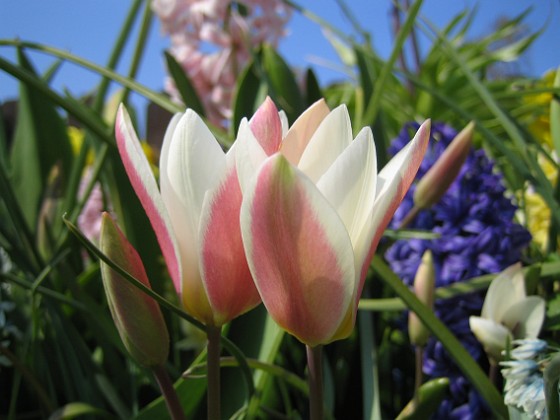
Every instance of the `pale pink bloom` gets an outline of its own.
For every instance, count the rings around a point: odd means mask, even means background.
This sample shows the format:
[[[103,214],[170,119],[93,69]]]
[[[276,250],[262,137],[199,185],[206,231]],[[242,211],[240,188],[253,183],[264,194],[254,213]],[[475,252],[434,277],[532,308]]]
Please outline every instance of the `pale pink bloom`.
[[[315,102],[287,131],[287,122],[280,118],[271,101],[267,99],[249,125],[245,120],[241,122],[237,143],[237,170],[244,196],[241,211],[241,230],[249,266],[262,300],[273,319],[283,328],[311,347],[347,337],[353,329],[358,303],[371,259],[384,230],[414,178],[428,144],[430,122],[424,123],[412,141],[378,173],[376,161],[376,151],[371,130],[365,127],[354,140],[349,116],[345,105],[330,111],[324,101]]]
[[[286,32],[285,27],[291,16],[291,9],[281,0],[246,0],[238,3],[220,0],[152,0],[152,8],[161,21],[163,32],[169,35],[171,40],[171,53],[181,65],[191,80],[204,106],[209,120],[215,124],[224,125],[231,115],[231,107],[236,80],[238,75],[248,63],[253,49],[264,42],[276,46],[279,40]],[[181,101],[172,80],[168,79],[165,84],[165,89],[175,100]],[[239,12],[239,7],[245,7],[247,14]]]
[[[100,183],[96,182],[77,220],[77,224],[80,229],[89,240],[96,242],[98,242],[100,234],[102,220],[101,215],[106,209],[103,193]],[[81,180],[78,195],[81,200],[85,193],[85,187],[89,184],[91,176],[91,169],[88,169],[85,173]]]

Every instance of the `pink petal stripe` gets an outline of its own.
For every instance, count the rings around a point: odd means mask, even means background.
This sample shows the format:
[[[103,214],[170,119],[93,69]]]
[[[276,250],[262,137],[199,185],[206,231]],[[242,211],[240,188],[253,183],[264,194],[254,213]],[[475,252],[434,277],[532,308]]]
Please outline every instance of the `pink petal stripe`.
[[[118,110],[116,122],[116,135],[118,150],[133,188],[145,210],[155,232],[177,293],[181,293],[181,269],[178,250],[173,233],[169,217],[148,161],[142,149],[127,112],[122,104]]]
[[[261,300],[252,278],[247,263],[243,246],[239,222],[240,208],[242,200],[242,196],[233,161],[229,166],[225,176],[217,187],[209,192],[203,205],[200,226],[201,246],[201,264],[202,276],[207,296],[214,314],[214,325],[221,326],[259,304]]]
[[[268,157],[278,151],[282,140],[282,128],[280,118],[276,107],[271,99],[268,96],[266,99],[256,112],[249,122],[249,125],[255,137],[258,141]]]
[[[328,342],[342,321],[352,300],[355,278],[354,261],[351,243],[342,221],[310,180],[293,166],[281,155],[277,154],[267,160],[263,165],[252,188],[247,192],[242,205],[241,218],[242,233],[249,263],[256,284],[264,303],[272,317],[278,324],[303,342],[311,346]]]

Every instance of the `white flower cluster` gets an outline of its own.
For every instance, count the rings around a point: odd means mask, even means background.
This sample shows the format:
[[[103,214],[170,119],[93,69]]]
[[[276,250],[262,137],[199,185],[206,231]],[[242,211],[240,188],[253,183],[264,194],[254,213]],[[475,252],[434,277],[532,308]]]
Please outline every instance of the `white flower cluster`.
[[[500,362],[500,364],[503,368],[501,371],[506,382],[505,387],[505,394],[504,401],[506,405],[516,407],[524,412],[532,419],[546,419],[546,405],[544,387],[544,382],[542,368],[542,361],[545,355],[544,353],[547,348],[547,343],[539,339],[522,339],[512,341],[514,347],[510,354],[511,360]]]

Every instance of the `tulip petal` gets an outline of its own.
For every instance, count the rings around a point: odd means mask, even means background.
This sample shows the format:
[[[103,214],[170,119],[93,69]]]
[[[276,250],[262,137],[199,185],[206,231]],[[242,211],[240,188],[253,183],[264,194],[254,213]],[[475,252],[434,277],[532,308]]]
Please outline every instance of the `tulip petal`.
[[[491,283],[488,289],[484,302],[481,314],[482,317],[494,320],[500,322],[504,314],[509,307],[522,300],[526,297],[523,271],[520,262],[510,266],[500,273]]]
[[[369,128],[364,128],[355,139],[340,155],[325,174],[321,177],[317,183],[318,188],[337,211],[348,231],[355,249],[356,243],[366,220],[370,215],[375,200],[377,173],[377,164],[376,151],[372,133]],[[356,268],[361,271],[361,265]]]
[[[238,180],[242,190],[244,192],[261,165],[268,156],[257,139],[254,135],[245,117],[241,122],[238,132],[237,138],[229,152],[230,153],[235,153],[236,157],[235,159],[236,163]]]
[[[282,152],[289,162],[297,166],[303,153],[313,134],[330,111],[324,99],[321,99],[312,105],[297,119],[284,137],[281,148]]]
[[[277,323],[304,343],[312,346],[329,342],[346,315],[349,307],[354,299],[355,268],[351,242],[344,225],[338,215],[310,180],[288,162],[284,156],[277,154],[266,160],[244,198],[241,210],[241,228],[248,261],[257,287],[267,309]]]
[[[372,258],[382,234],[409,188],[416,174],[425,153],[430,137],[430,119],[421,125],[413,139],[398,153],[387,164],[378,175],[376,187],[376,199],[372,212],[361,231],[363,231],[356,244],[355,253],[357,261],[361,263],[362,270],[358,298],[361,294],[362,287]]]
[[[242,200],[242,195],[236,172],[234,153],[231,149],[227,156],[227,168],[217,186],[208,192],[203,205],[200,226],[201,250],[201,269],[205,288],[214,316],[214,325],[220,326],[257,305],[261,300],[253,281],[247,263],[243,246],[239,221],[240,208]]]
[[[145,210],[155,232],[170,274],[177,292],[181,293],[181,283],[182,271],[178,245],[174,236],[172,224],[149,163],[142,149],[127,112],[122,104],[118,110],[116,122],[116,136],[118,149],[126,171],[132,186]],[[178,121],[178,116],[174,116],[167,131],[171,132]]]
[[[545,316],[545,302],[541,297],[535,296],[530,296],[510,306],[499,320],[504,325],[513,333],[514,338],[535,338],[539,335]]]
[[[469,324],[472,332],[483,346],[488,355],[496,361],[501,360],[501,352],[505,349],[507,342],[513,340],[510,331],[505,327],[491,320],[474,316],[469,317]]]
[[[160,161],[160,175],[161,193],[169,213],[181,254],[182,261],[184,289],[189,290],[189,296],[182,295],[183,304],[188,312],[203,322],[212,322],[213,316],[202,282],[199,267],[199,224],[205,192],[214,187],[225,169],[225,154],[212,134],[199,116],[193,110],[187,110],[177,124],[174,131],[164,139]]]
[[[351,124],[347,109],[345,105],[341,105],[328,114],[323,120],[313,134],[297,165],[299,169],[303,172],[315,183],[319,179],[352,141],[352,131]]]
[[[249,122],[249,125],[255,137],[265,152],[268,157],[278,151],[282,140],[282,124],[276,107],[271,99],[267,97],[263,104],[259,107],[254,115]]]

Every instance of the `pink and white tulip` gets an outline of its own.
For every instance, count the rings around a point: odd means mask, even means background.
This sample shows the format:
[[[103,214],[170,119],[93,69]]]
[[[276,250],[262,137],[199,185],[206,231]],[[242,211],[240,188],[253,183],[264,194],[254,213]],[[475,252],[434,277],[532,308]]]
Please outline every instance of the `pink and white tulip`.
[[[384,230],[414,178],[428,144],[430,123],[424,123],[412,141],[377,174],[376,151],[371,130],[365,127],[353,141],[350,119],[345,105],[330,111],[324,101],[315,102],[287,131],[287,123],[281,119],[269,99],[261,107],[250,123],[242,122],[236,147],[238,172],[244,195],[241,211],[241,232],[250,269],[264,304],[275,321],[305,344],[315,346],[347,337],[353,329],[359,299],[371,259]],[[268,142],[259,141],[259,136],[268,138]]]
[[[226,154],[200,117],[191,110],[174,117],[169,125],[164,138],[159,167],[161,190],[157,184],[125,108],[120,106],[116,123],[116,135],[119,152],[133,187],[143,206],[154,229],[176,290],[186,311],[193,316],[208,325],[219,327],[260,303],[260,298],[254,285],[246,260],[240,231],[239,216],[242,197],[236,169],[234,147]]]

